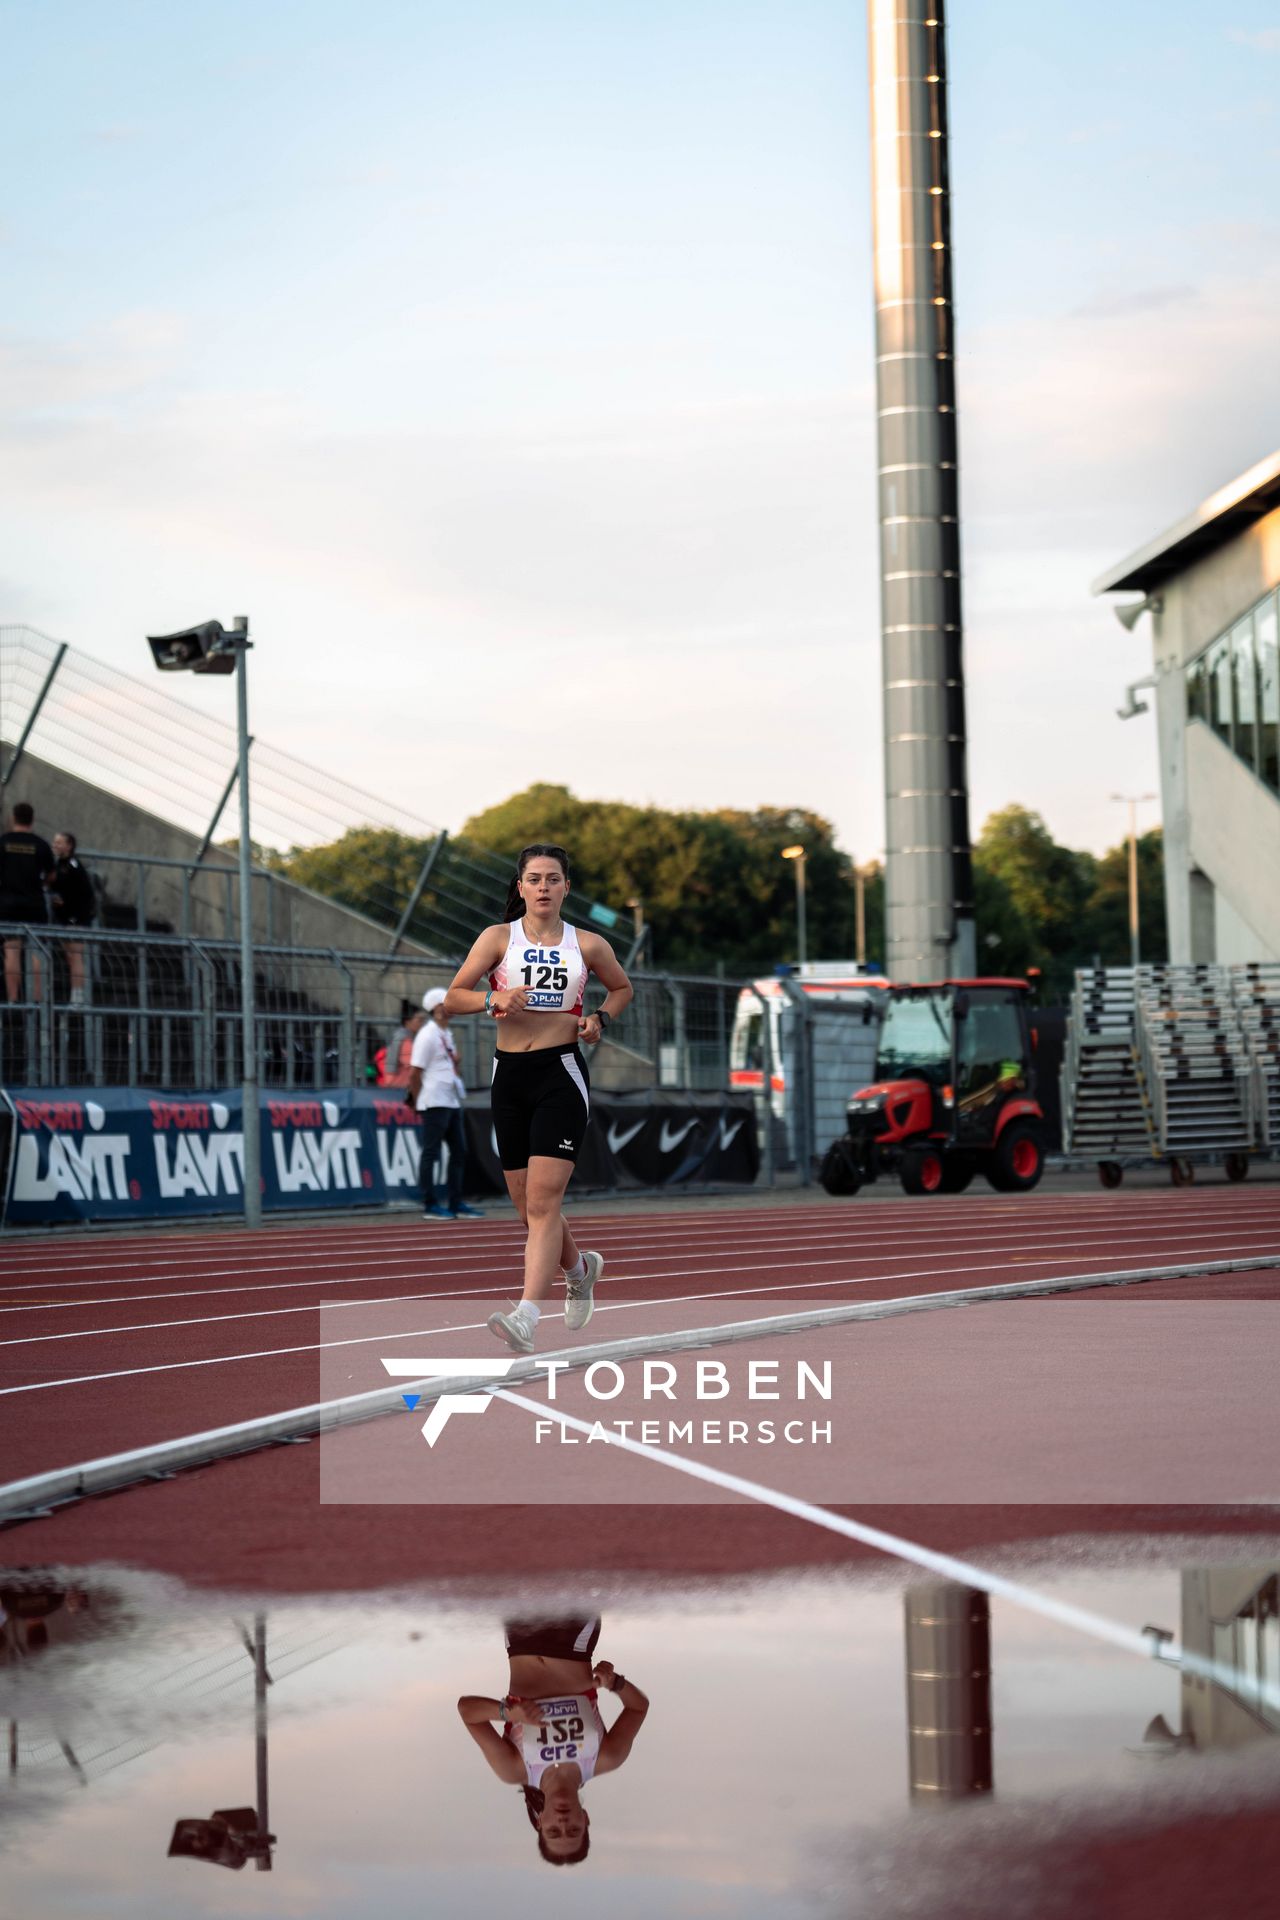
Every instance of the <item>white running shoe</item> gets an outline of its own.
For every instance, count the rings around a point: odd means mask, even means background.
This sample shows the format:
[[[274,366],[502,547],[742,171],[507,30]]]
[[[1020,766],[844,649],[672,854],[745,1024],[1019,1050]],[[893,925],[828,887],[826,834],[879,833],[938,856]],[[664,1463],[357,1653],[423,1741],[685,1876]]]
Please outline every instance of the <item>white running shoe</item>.
[[[571,1280],[566,1276],[566,1301],[564,1318],[566,1329],[576,1331],[582,1329],[591,1319],[594,1307],[593,1292],[596,1283],[603,1273],[604,1261],[599,1252],[582,1250],[582,1256],[586,1269],[585,1275],[579,1280]]]
[[[510,1313],[496,1312],[488,1317],[487,1326],[494,1335],[505,1342],[514,1352],[527,1354],[534,1351],[534,1331],[518,1305]]]

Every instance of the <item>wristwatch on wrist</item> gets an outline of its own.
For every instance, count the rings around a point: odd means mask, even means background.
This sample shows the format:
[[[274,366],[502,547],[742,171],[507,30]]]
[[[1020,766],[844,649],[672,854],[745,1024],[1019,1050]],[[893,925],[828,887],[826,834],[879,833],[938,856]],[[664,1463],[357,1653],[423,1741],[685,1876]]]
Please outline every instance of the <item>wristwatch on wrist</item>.
[[[600,1024],[602,1032],[605,1031],[611,1022],[612,1016],[602,1007],[595,1009],[595,1016]]]
[[[610,1689],[616,1693],[620,1692],[623,1687],[627,1684],[625,1675],[620,1673],[615,1672],[614,1676]]]

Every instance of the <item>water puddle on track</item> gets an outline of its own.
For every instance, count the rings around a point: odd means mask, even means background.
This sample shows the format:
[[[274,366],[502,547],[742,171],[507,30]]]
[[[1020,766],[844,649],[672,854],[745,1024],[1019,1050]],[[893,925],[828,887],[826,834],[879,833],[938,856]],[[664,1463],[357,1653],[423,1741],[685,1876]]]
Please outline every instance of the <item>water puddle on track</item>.
[[[217,1598],[124,1570],[0,1571],[0,1732],[8,1751],[0,1786],[0,1913],[63,1920],[75,1914],[349,1917],[409,1910],[464,1917],[525,1906],[571,1916],[858,1916],[874,1920],[1164,1915],[1266,1911],[1279,1884],[1280,1726],[1258,1683],[1280,1683],[1279,1552],[1239,1540],[1146,1543],[1109,1538],[999,1562],[1032,1586],[1134,1628],[1159,1627],[1232,1669],[1232,1685],[1215,1685],[1089,1639],[1013,1606],[891,1566],[666,1589],[653,1584],[327,1600]],[[527,1759],[553,1754],[541,1818],[561,1851],[578,1847],[579,1807],[590,1815],[587,1857],[557,1869],[539,1856],[539,1834],[479,1705],[476,1738],[460,1716],[459,1697],[549,1696],[529,1678],[545,1659],[560,1707],[528,1735]],[[610,1661],[650,1702],[623,1762],[574,1787],[592,1743],[591,1663]],[[601,1689],[594,1704],[606,1730],[618,1719],[621,1697]],[[503,1620],[522,1620],[516,1661],[510,1665]],[[263,1783],[271,1841],[257,1822]]]

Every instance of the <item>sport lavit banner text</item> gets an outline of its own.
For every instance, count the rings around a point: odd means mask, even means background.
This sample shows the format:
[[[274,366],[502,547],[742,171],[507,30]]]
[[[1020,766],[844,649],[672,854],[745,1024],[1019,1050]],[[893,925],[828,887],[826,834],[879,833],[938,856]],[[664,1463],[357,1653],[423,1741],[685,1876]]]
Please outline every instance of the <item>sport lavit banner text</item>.
[[[6,1219],[14,1225],[97,1219],[164,1218],[237,1211],[242,1201],[244,1156],[240,1089],[195,1093],[70,1089],[8,1091],[3,1097],[12,1115]],[[267,1092],[262,1097],[262,1204],[277,1209],[348,1207],[415,1198],[419,1190],[420,1138],[418,1120],[398,1092],[363,1088]],[[692,1179],[751,1181],[758,1168],[753,1117],[743,1107],[615,1106],[598,1103],[579,1170],[581,1183],[596,1186],[667,1184]],[[487,1106],[465,1112],[469,1155],[467,1189],[474,1194],[504,1190]]]

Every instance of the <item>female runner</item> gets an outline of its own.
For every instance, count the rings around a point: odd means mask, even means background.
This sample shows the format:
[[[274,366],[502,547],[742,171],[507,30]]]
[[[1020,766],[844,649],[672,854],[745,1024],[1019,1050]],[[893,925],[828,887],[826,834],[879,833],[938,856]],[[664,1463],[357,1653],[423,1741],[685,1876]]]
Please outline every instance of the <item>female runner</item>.
[[[593,1662],[602,1623],[597,1616],[506,1623],[510,1691],[501,1699],[465,1695],[457,1701],[460,1716],[497,1778],[521,1789],[542,1858],[557,1866],[576,1864],[587,1856],[590,1844],[589,1817],[579,1795],[590,1779],[618,1769],[626,1760],[650,1706],[646,1695],[608,1662]],[[616,1693],[623,1711],[607,1730],[596,1701],[601,1687]]]
[[[566,1284],[565,1326],[572,1331],[585,1327],[593,1312],[593,1289],[604,1267],[599,1252],[580,1252],[562,1217],[562,1201],[589,1123],[589,1078],[578,1042],[594,1045],[634,996],[627,976],[605,939],[562,921],[562,906],[571,881],[568,855],[562,847],[538,843],[522,850],[508,895],[504,923],[484,929],[448,990],[443,1009],[452,1016],[483,1012],[500,1021],[492,1086],[492,1122],[508,1191],[528,1230],[523,1298],[511,1312],[491,1315],[487,1325],[517,1353],[532,1352],[540,1313],[559,1267]],[[600,1008],[584,1013],[583,998],[588,973],[595,973],[608,992]],[[477,984],[487,974],[487,990]]]

